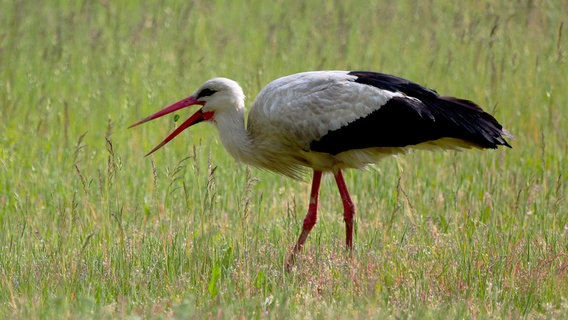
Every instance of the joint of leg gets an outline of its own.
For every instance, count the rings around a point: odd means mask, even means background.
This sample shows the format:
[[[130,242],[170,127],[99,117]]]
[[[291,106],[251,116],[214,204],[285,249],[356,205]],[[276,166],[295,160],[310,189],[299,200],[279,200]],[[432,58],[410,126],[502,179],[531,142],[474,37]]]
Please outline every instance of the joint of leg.
[[[351,202],[347,202],[345,203],[344,204],[344,219],[346,222],[352,220],[355,213],[355,207],[353,203]]]
[[[311,230],[316,223],[317,221],[317,216],[315,215],[308,215],[304,220],[303,225],[303,229],[306,230]]]

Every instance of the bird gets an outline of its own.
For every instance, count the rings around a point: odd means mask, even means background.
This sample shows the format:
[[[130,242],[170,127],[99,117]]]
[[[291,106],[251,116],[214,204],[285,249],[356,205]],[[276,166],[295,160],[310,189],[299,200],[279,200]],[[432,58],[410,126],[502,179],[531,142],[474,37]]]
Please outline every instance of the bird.
[[[222,146],[239,162],[301,180],[312,170],[313,174],[308,208],[300,234],[286,262],[286,268],[292,267],[317,219],[320,185],[323,173],[332,173],[343,204],[343,218],[346,230],[345,243],[350,252],[353,246],[353,224],[355,208],[342,172],[346,169],[362,169],[375,164],[387,156],[405,153],[412,149],[441,149],[460,150],[472,148],[483,149],[496,149],[500,146],[512,148],[505,138],[514,138],[494,117],[470,100],[440,95],[434,90],[397,76],[371,71],[352,71],[328,70],[303,72],[281,77],[267,84],[258,94],[251,107],[245,125],[245,96],[241,87],[236,81],[225,78],[214,78],[205,82],[189,96],[133,124],[131,128],[187,107],[198,105],[199,109],[145,156],[151,154],[162,147],[187,128],[201,122],[208,122],[216,126]]]

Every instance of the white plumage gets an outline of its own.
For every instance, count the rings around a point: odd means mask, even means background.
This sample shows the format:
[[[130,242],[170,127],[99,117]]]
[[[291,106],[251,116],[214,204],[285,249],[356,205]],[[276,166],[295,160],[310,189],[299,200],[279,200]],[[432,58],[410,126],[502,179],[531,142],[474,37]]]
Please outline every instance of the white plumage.
[[[230,154],[236,159],[254,166],[274,171],[298,179],[307,168],[314,170],[310,207],[302,232],[293,252],[300,250],[317,218],[317,205],[320,181],[322,172],[333,172],[345,207],[346,241],[348,247],[352,247],[352,220],[354,208],[341,173],[344,168],[360,168],[376,162],[386,155],[403,152],[409,148],[496,148],[500,145],[509,146],[503,137],[512,137],[494,118],[470,101],[449,97],[442,97],[432,90],[398,77],[379,73],[359,71],[315,71],[295,74],[277,79],[270,83],[259,93],[250,110],[246,128],[244,118],[244,95],[242,89],[235,81],[224,78],[217,78],[207,81],[190,96],[133,125],[137,125],[191,105],[203,105],[200,109],[150,152],[154,152],[182,131],[192,125],[204,121],[212,122],[217,128],[221,142]],[[292,253],[289,263],[295,259]]]

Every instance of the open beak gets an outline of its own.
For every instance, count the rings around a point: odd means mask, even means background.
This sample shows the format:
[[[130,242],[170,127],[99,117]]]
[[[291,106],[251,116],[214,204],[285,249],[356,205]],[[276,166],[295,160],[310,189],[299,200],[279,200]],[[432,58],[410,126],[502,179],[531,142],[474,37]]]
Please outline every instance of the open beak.
[[[180,109],[194,105],[203,105],[206,103],[203,101],[199,101],[194,96],[190,96],[175,103],[161,110],[156,113],[145,118],[134,124],[129,127],[130,128],[134,127],[146,122],[150,121],[176,111]],[[151,154],[166,144],[176,136],[184,130],[193,125],[203,121],[211,118],[212,114],[209,112],[204,112],[200,109],[191,116],[191,117],[184,122],[178,127],[158,145],[149,152],[146,156]]]

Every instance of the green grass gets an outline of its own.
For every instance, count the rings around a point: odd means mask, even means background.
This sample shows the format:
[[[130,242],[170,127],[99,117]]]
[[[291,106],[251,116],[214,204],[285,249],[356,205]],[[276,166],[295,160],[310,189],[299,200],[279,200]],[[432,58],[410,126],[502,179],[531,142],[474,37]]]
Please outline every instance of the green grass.
[[[567,156],[568,72],[567,1],[465,1],[378,1],[310,1],[54,1],[0,1],[0,318],[361,318],[562,318],[568,316],[568,252]],[[348,171],[346,177],[357,207],[355,249],[351,255],[345,252],[341,201],[329,176],[322,185],[320,217],[293,272],[284,272],[285,258],[297,236],[306,211],[309,185],[235,163],[221,147],[212,126],[198,125],[149,158],[142,156],[176,126],[171,116],[129,131],[127,125],[188,94],[213,75],[233,78],[242,84],[250,104],[261,87],[278,76],[314,69],[365,69],[397,74],[436,89],[441,93],[475,100],[491,112],[516,136],[511,150],[432,153],[418,151],[402,157],[387,159],[368,172]]]

